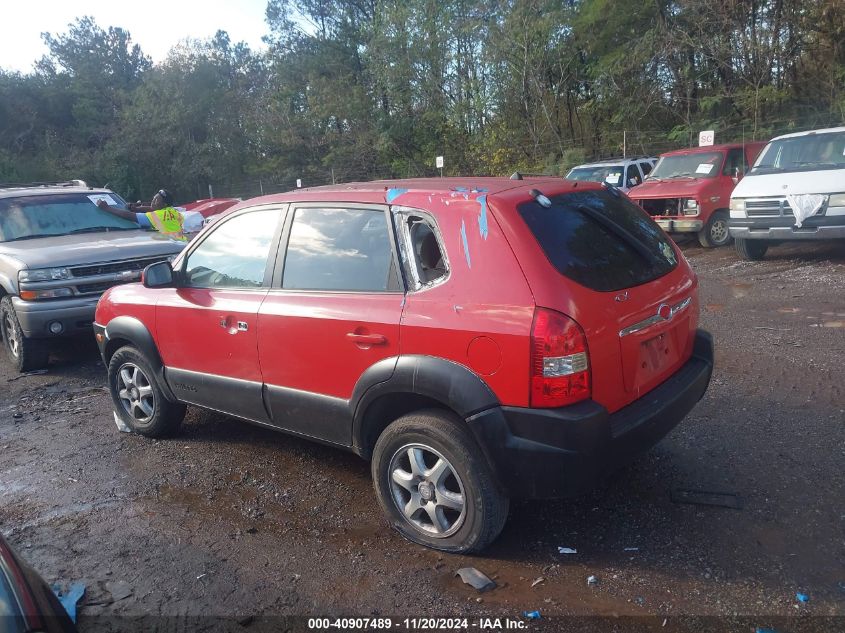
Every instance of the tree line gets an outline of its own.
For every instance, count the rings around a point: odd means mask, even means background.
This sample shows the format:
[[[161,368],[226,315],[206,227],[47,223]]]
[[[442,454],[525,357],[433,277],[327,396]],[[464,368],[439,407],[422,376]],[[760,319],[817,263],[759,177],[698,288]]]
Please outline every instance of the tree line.
[[[220,31],[211,40],[183,42],[172,49],[165,61],[155,65],[131,39],[131,27],[102,27],[89,17],[80,18],[62,34],[43,34],[49,53],[27,74],[0,70],[0,183],[78,178],[109,187],[131,199],[146,198],[160,186],[171,188],[182,202],[207,195],[211,184],[216,195],[249,195],[296,186],[377,178],[435,175],[434,157],[445,156],[447,174],[506,175],[516,170],[559,174],[578,161],[627,153],[653,153],[696,143],[698,130],[715,129],[717,141],[766,138],[785,131],[839,124],[845,119],[845,2],[838,0],[439,0],[268,0],[266,50],[254,51]]]

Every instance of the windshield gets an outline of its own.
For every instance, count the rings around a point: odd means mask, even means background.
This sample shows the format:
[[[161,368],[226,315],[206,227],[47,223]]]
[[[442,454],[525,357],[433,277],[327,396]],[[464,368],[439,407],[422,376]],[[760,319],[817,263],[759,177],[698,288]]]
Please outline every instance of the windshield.
[[[648,180],[684,177],[705,178],[712,178],[719,174],[723,158],[723,152],[699,152],[688,154],[674,154],[661,157],[656,166],[649,176]]]
[[[120,218],[97,207],[93,200],[103,198],[113,206],[120,208],[126,208],[124,201],[115,194],[62,193],[63,194],[34,195],[9,198],[0,198],[0,242],[79,233],[105,231],[139,229],[138,225],[131,221]]]
[[[613,186],[622,186],[623,178],[623,167],[619,165],[601,165],[603,166],[581,167],[573,168],[566,177],[568,180],[601,182],[605,182]]]
[[[754,174],[781,172],[788,172],[811,171],[829,169],[845,169],[845,131],[839,132],[819,134],[813,134],[776,140],[771,142],[765,147],[751,171]]]

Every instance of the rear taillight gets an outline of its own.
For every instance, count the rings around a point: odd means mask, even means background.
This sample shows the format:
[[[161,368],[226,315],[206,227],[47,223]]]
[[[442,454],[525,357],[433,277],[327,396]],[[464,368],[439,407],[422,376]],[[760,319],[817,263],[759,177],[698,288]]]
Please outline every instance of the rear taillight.
[[[560,313],[542,308],[537,308],[534,317],[531,336],[531,383],[530,406],[535,407],[558,407],[568,405],[591,397],[589,358],[585,336],[580,326],[572,319]]]

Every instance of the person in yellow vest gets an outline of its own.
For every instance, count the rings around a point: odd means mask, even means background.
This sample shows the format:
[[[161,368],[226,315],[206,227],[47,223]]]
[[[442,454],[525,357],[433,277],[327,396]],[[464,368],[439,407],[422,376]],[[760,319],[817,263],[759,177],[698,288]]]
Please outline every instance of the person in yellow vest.
[[[110,206],[102,199],[97,202],[97,207],[123,218],[138,223],[140,228],[151,228],[173,239],[181,241],[187,241],[186,234],[198,232],[203,226],[203,217],[199,212],[181,210],[173,207],[173,197],[168,191],[161,189],[153,197],[149,206],[138,203],[129,203],[128,210]]]

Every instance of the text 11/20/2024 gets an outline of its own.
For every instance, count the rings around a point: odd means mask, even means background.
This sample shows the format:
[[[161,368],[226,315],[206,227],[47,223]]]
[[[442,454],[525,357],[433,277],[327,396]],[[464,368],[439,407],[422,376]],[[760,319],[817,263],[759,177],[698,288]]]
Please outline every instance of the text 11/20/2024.
[[[390,630],[394,629],[414,631],[455,630],[477,630],[492,631],[519,630],[528,628],[528,622],[513,618],[450,618],[430,617],[408,618],[371,617],[347,617],[343,618],[308,618],[308,630],[349,630],[353,631],[374,630]]]

